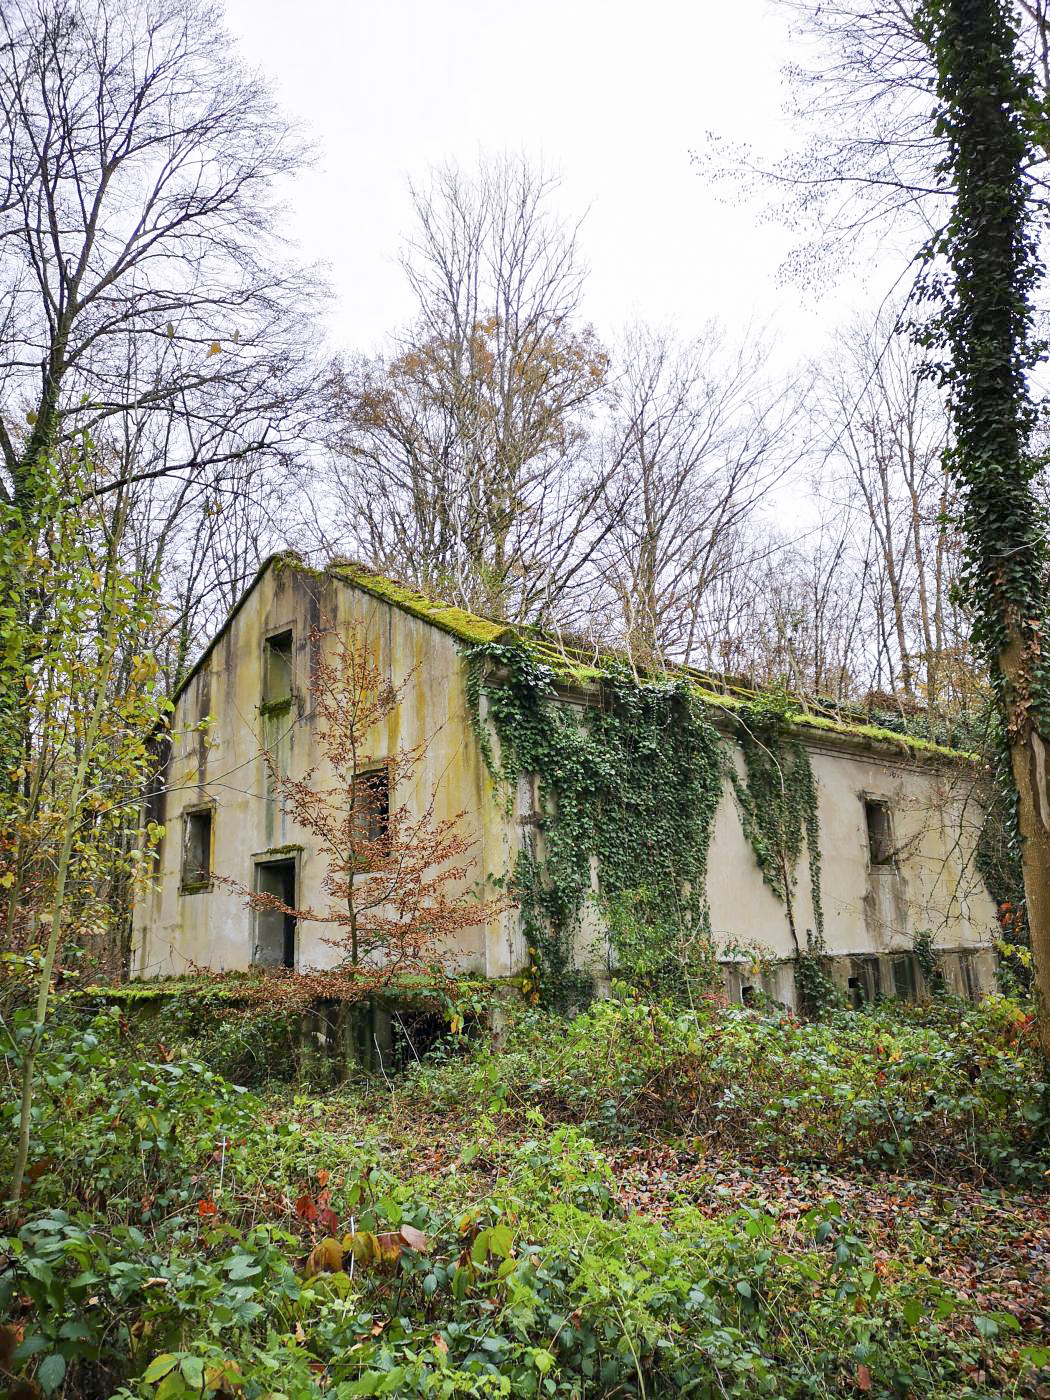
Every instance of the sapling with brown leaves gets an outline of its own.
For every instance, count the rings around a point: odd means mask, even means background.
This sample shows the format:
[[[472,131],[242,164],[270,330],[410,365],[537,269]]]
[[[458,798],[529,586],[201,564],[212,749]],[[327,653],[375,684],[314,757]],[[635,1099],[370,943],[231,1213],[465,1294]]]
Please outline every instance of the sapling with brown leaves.
[[[297,778],[284,771],[273,751],[262,752],[274,796],[297,826],[312,837],[326,868],[322,883],[327,905],[293,908],[275,895],[245,890],[248,905],[255,911],[275,911],[328,929],[323,939],[339,953],[334,970],[302,969],[302,977],[285,980],[284,997],[323,994],[354,1000],[407,975],[431,975],[455,949],[459,933],[488,924],[512,904],[505,896],[484,897],[467,881],[475,865],[475,840],[461,813],[438,816],[438,789],[424,790],[422,769],[432,735],[417,744],[385,746],[382,741],[413,680],[413,671],[396,683],[385,674],[363,626],[346,631],[314,629],[311,634],[311,707],[322,760]]]

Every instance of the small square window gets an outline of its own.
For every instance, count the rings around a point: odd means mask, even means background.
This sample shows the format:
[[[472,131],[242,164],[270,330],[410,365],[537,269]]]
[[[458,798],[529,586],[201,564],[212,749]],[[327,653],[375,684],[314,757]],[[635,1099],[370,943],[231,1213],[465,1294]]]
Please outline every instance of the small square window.
[[[293,635],[290,629],[265,639],[263,664],[263,705],[276,705],[290,700],[292,693],[293,665]]]
[[[182,887],[187,890],[198,889],[210,885],[211,874],[212,809],[206,808],[184,813],[182,865]]]
[[[375,843],[383,841],[389,833],[390,800],[389,791],[389,773],[386,766],[358,773],[355,778],[354,805],[355,836],[364,843]]]
[[[889,803],[875,799],[865,799],[864,804],[871,866],[885,866],[893,864],[895,851],[893,837],[891,815]]]

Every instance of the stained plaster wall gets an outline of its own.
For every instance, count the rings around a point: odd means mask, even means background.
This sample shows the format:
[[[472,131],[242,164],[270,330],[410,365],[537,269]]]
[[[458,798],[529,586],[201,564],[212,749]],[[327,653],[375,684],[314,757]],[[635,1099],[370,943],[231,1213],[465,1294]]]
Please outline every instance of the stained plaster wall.
[[[892,955],[912,952],[917,931],[931,930],[955,990],[967,991],[957,954],[969,954],[979,990],[992,990],[995,964],[991,944],[996,926],[994,905],[971,859],[983,816],[977,772],[965,765],[871,753],[845,739],[832,743],[807,743],[817,788],[824,934],[828,952],[836,959],[832,972],[845,983],[853,956],[874,955],[882,960],[882,992],[892,992]],[[784,906],[763,881],[742,828],[731,786],[727,784],[717,813],[709,860],[709,900],[713,934],[720,949],[757,946],[785,965],[771,977],[768,992],[791,1004],[795,993],[786,963],[796,953]],[[872,865],[864,799],[887,802],[891,815],[895,856],[888,865]],[[795,927],[804,950],[806,929],[816,929],[806,853],[803,849],[794,896]],[[742,775],[743,757],[735,748],[732,757]],[[753,981],[744,970],[736,980]]]
[[[254,940],[253,917],[241,893],[215,880],[195,892],[180,889],[183,825],[186,812],[209,804],[213,808],[211,870],[250,888],[257,858],[294,855],[298,864],[299,904],[320,909],[328,906],[322,887],[324,863],[311,838],[269,792],[262,746],[275,753],[282,770],[297,777],[319,764],[318,785],[329,781],[309,713],[309,638],[311,627],[362,628],[394,685],[415,671],[400,708],[389,717],[371,748],[376,759],[427,740],[426,754],[415,773],[411,791],[391,793],[391,802],[419,812],[433,791],[437,820],[464,812],[466,827],[477,839],[471,880],[506,867],[516,843],[513,827],[493,798],[491,781],[469,722],[463,667],[454,637],[338,579],[278,564],[267,568],[178,700],[172,726],[173,740],[163,821],[167,830],[159,854],[154,891],[139,900],[134,917],[134,968],[141,978],[180,974],[195,965],[232,971],[250,965]],[[493,976],[507,976],[521,965],[522,949],[515,916],[509,912],[485,927],[463,931],[448,955],[449,968]],[[261,714],[265,639],[290,628],[293,634],[293,702],[288,714]],[[330,967],[340,953],[324,940],[334,932],[329,926],[301,921],[297,931],[297,967]],[[210,715],[211,724],[193,732]]]
[[[477,841],[474,877],[512,870],[526,824],[534,823],[538,801],[535,780],[522,779],[508,813],[496,795],[471,727],[457,638],[343,581],[278,564],[265,571],[177,702],[156,888],[135,908],[135,968],[140,977],[179,974],[194,965],[237,970],[250,965],[254,922],[241,894],[214,880],[207,889],[184,893],[179,886],[184,813],[205,804],[213,807],[212,871],[250,887],[255,859],[280,852],[296,854],[301,904],[323,907],[323,862],[307,835],[269,794],[260,748],[265,744],[293,776],[321,762],[308,709],[308,637],[312,626],[362,627],[379,651],[380,663],[395,685],[415,670],[400,711],[392,715],[373,746],[376,757],[429,740],[412,792],[391,796],[418,809],[436,790],[438,818],[462,812]],[[911,950],[916,930],[932,930],[956,990],[966,990],[957,953],[969,954],[981,989],[992,986],[994,909],[970,859],[981,817],[975,777],[967,767],[873,751],[870,745],[841,739],[808,743],[818,791],[825,939],[844,982],[854,955],[883,959],[883,990],[892,990],[892,954]],[[795,952],[783,905],[765,884],[743,832],[731,786],[727,783],[714,825],[708,884],[712,929],[719,948],[759,948],[778,964],[766,989],[783,1002],[795,1000],[789,961]],[[510,910],[486,928],[464,932],[448,959],[451,968],[498,977],[521,971],[525,952],[516,914]],[[294,637],[294,700],[289,714],[265,717],[260,713],[265,638],[290,628]],[[888,868],[870,865],[864,797],[886,801],[892,812],[896,858]],[[608,945],[597,902],[587,901],[577,942],[578,961],[600,974],[608,969]],[[329,966],[339,955],[325,940],[328,927],[303,922],[298,929],[297,966]],[[801,940],[815,923],[804,854],[795,893],[796,926]],[[750,979],[742,960],[731,985]]]

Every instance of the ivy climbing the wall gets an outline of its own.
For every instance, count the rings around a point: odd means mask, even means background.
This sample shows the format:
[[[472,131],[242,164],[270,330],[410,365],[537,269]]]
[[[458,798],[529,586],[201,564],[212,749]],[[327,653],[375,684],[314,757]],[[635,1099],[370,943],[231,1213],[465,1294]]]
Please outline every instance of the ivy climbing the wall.
[[[745,773],[743,777],[733,768],[730,773],[741,815],[742,826],[767,885],[785,905],[786,917],[797,952],[803,948],[798,935],[796,899],[797,869],[805,842],[808,862],[815,937],[823,935],[819,832],[816,783],[805,746],[786,732],[788,696],[772,693],[738,713],[737,735],[744,759]]]
[[[741,816],[741,822],[767,886],[782,900],[795,949],[795,981],[800,1006],[809,1016],[821,1015],[836,999],[824,940],[818,810],[816,782],[806,747],[787,732],[789,696],[772,691],[738,714],[737,735],[744,761],[744,775],[731,768],[730,774]],[[800,939],[796,890],[803,843],[806,849],[813,921]]]
[[[554,670],[520,646],[486,644],[469,649],[467,689],[476,730],[490,770],[511,806],[519,779],[527,774],[535,785],[515,879],[538,990],[546,1001],[568,1010],[588,999],[593,977],[575,966],[573,948],[587,899],[597,898],[610,931],[614,963],[649,992],[687,999],[700,981],[709,981],[714,973],[706,898],[707,855],[726,768],[723,744],[691,687],[680,678],[641,683],[627,672],[611,669],[599,678],[587,677],[587,703],[571,704],[557,691]]]

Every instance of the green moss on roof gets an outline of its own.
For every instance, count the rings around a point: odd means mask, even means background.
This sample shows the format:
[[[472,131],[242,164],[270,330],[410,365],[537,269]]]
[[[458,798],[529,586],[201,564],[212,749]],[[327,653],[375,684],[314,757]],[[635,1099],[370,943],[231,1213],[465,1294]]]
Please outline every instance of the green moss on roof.
[[[819,734],[891,748],[912,758],[942,759],[957,762],[980,762],[978,755],[948,747],[929,740],[866,723],[845,721],[818,715],[800,709],[787,713],[787,722],[804,737],[807,731],[814,737]],[[523,646],[538,660],[550,668],[555,683],[585,689],[597,686],[608,675],[600,667],[578,660],[558,647],[553,640],[534,630],[521,634],[513,634],[508,638]],[[739,685],[729,685],[726,691],[715,690],[699,681],[703,673],[685,668],[681,671],[670,669],[645,676],[650,681],[687,679],[693,681],[692,692],[700,702],[714,711],[730,714],[743,710],[757,698],[756,693],[744,689]]]
[[[407,585],[385,577],[358,563],[330,564],[324,572],[309,567],[296,553],[287,551],[266,560],[199,661],[177,690],[177,700],[262,575],[272,565],[317,577],[328,576],[339,579],[471,645],[509,643],[525,647],[536,659],[549,667],[556,683],[585,689],[597,686],[607,676],[599,658],[576,654],[555,635],[534,627],[517,628],[430,598]],[[885,746],[912,756],[971,762],[979,762],[979,756],[870,724],[845,722],[799,710],[788,715],[789,723],[800,732],[811,731]],[[700,670],[670,668],[647,676],[652,681],[690,679],[697,698],[713,709],[732,713],[748,706],[752,694],[738,685],[729,685],[725,691],[713,689]]]
[[[363,591],[445,631],[463,641],[474,643],[489,643],[513,637],[513,631],[507,624],[480,617],[465,610],[429,598],[408,586],[377,574],[362,566],[350,564],[331,565],[328,570],[332,576],[354,585]]]
[[[820,716],[800,712],[790,716],[791,723],[799,727],[832,732],[836,734],[892,745],[918,755],[947,758],[956,761],[980,762],[980,756],[966,751],[957,750],[933,741],[868,724],[858,724],[845,723]]]

